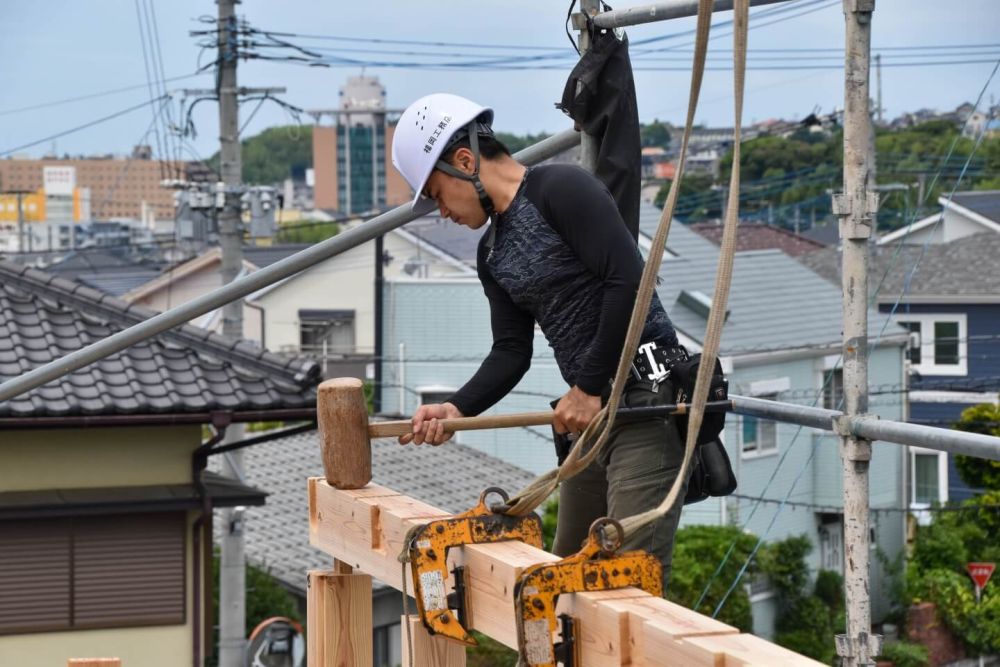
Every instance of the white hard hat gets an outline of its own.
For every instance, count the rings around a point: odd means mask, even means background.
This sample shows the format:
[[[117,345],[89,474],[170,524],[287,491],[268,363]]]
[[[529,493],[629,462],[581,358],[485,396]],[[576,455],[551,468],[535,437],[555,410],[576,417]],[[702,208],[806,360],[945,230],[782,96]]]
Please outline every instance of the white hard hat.
[[[493,110],[475,103],[461,96],[444,93],[437,93],[420,98],[405,110],[397,123],[392,142],[392,163],[415,191],[415,196],[411,206],[416,207],[428,179],[445,149],[456,132],[477,120],[486,125],[492,124]]]

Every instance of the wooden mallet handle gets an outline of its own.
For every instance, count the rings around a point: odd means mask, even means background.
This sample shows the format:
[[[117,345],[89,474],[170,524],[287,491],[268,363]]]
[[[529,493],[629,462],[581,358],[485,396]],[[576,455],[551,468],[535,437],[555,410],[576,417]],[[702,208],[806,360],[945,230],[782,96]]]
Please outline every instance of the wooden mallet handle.
[[[527,426],[536,426],[551,425],[554,413],[550,411],[494,415],[486,415],[438,420],[446,432],[451,432]],[[412,432],[412,424],[410,420],[401,420],[371,423],[368,427],[368,433],[371,438],[384,437],[398,437]]]
[[[499,428],[552,425],[554,411],[534,412],[467,417],[438,420],[446,432],[451,432]],[[624,408],[619,410],[616,419],[622,422],[666,416],[687,414],[690,410],[690,404],[676,404],[658,405],[635,408]],[[410,420],[401,420],[370,423],[368,427],[369,438],[388,437],[398,437],[412,432],[412,424]],[[705,407],[706,412],[728,411],[732,409],[731,400],[708,402]]]

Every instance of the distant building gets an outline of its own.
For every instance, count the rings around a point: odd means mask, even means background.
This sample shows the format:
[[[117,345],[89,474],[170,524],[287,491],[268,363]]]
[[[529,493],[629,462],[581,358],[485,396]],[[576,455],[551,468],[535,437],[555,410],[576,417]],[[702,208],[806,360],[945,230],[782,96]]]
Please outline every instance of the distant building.
[[[0,160],[0,191],[23,190],[39,191],[46,186],[45,170],[73,168],[74,187],[90,191],[90,218],[107,220],[117,218],[141,220],[145,211],[150,211],[158,218],[173,218],[174,209],[172,192],[161,186],[161,180],[186,178],[189,163],[149,159],[151,155],[146,147],[136,147],[131,157],[111,157],[20,159],[14,158]]]
[[[397,115],[385,107],[385,90],[376,77],[350,77],[340,92],[340,108],[309,111],[318,122],[313,131],[314,204],[316,208],[351,214],[364,213],[405,203],[411,196],[411,189],[391,165],[390,150],[395,124],[389,117]],[[319,125],[322,116],[332,116],[334,124],[330,126]]]

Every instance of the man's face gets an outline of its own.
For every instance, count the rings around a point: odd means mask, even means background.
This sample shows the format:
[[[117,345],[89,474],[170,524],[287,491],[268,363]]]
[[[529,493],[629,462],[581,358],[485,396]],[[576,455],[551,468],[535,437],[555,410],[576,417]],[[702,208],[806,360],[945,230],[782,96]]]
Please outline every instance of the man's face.
[[[451,176],[435,168],[424,187],[424,195],[432,199],[437,203],[441,217],[449,218],[454,222],[476,230],[486,223],[487,218],[472,182]],[[452,159],[451,164],[465,173],[472,174],[474,164],[471,152],[464,148],[460,148]]]

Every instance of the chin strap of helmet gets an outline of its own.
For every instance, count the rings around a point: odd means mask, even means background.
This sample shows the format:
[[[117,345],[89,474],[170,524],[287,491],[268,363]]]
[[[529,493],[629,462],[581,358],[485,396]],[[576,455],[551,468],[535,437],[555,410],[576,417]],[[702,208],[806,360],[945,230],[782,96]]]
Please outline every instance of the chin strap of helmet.
[[[480,165],[479,134],[480,130],[487,134],[492,134],[492,130],[487,125],[474,121],[468,124],[468,134],[470,145],[470,149],[474,157],[474,169],[471,174],[467,174],[443,160],[438,160],[434,167],[454,177],[471,182],[477,193],[481,205],[489,220],[494,218],[496,211],[492,201],[479,177]]]

